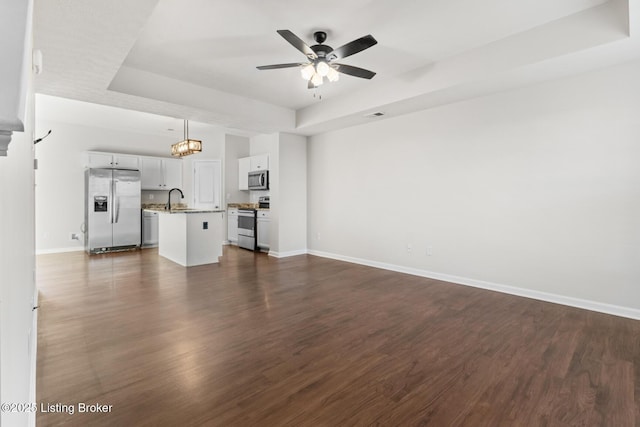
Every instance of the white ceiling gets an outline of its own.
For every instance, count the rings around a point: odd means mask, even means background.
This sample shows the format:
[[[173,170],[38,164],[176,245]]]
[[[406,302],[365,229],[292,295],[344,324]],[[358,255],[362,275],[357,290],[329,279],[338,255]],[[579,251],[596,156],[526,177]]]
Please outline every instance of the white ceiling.
[[[636,58],[640,53],[636,39],[628,35],[637,20],[633,13],[639,0],[433,0],[377,0],[323,1],[321,6],[289,0],[135,0],[36,0],[34,11],[34,47],[43,51],[44,73],[36,77],[36,90],[41,93],[208,123],[242,134],[283,131],[308,135],[364,122],[364,114],[379,110],[391,116],[598,67]],[[275,32],[280,29],[289,29],[311,45],[313,31],[324,30],[329,34],[325,44],[336,47],[369,33],[378,40],[378,44],[341,62],[378,72],[371,81],[343,75],[338,82],[323,85],[318,91],[308,90],[297,69],[258,71],[256,65],[305,61],[305,57]]]

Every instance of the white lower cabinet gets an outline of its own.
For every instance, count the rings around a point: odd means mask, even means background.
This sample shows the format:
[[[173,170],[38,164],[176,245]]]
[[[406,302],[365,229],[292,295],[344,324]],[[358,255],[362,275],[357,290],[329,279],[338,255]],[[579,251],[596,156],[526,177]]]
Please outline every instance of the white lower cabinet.
[[[269,216],[270,212],[265,210],[259,210],[257,213],[257,246],[261,249],[268,250],[270,247],[270,218]]]
[[[237,245],[238,241],[238,208],[229,208],[227,212],[227,239],[230,244]]]

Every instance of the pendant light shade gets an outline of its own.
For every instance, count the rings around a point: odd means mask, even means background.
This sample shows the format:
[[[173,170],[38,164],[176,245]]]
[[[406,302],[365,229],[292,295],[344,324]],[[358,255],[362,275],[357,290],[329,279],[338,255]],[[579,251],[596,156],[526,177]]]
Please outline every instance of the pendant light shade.
[[[202,152],[202,140],[189,139],[188,130],[188,120],[184,120],[184,140],[174,144],[171,147],[171,155],[173,156],[180,157],[192,154]]]

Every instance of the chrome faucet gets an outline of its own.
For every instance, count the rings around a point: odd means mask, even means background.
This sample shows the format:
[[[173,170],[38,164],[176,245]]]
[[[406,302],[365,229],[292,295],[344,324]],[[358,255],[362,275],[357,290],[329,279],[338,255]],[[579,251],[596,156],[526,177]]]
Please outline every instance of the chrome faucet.
[[[168,197],[167,206],[166,204],[165,210],[168,210],[170,214],[171,212],[171,193],[175,190],[177,190],[181,195],[182,200],[184,197],[183,192],[178,188],[171,188],[173,189],[169,190]]]

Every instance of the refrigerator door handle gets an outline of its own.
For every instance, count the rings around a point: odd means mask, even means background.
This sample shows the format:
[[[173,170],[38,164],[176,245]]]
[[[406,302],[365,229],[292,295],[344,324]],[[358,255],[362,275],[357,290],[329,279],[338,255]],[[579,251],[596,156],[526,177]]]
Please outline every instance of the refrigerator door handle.
[[[119,219],[119,196],[116,195],[118,194],[117,187],[117,180],[114,180],[114,209],[115,211],[114,218],[115,216],[114,223],[118,223]]]
[[[114,194],[113,189],[113,183],[111,179],[109,182],[109,199],[108,203],[109,215],[110,223],[114,223],[114,210],[113,205],[114,197],[113,199]]]

